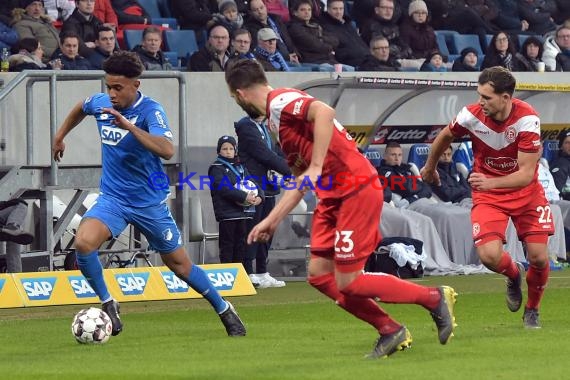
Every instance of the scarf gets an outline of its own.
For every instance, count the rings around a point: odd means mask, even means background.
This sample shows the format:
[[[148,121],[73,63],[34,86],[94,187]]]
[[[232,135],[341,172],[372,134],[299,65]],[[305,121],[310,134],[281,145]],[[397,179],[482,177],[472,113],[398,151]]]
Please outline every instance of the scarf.
[[[512,71],[512,58],[513,58],[511,53],[506,53],[508,54],[500,54],[500,56],[503,62],[504,67],[508,69],[510,71]]]
[[[270,17],[267,18],[268,24],[273,30],[277,36],[280,42],[284,42],[282,38],[278,28],[274,21]]]
[[[283,57],[280,52],[276,51],[276,52],[272,54],[261,48],[262,47],[257,46],[254,50],[254,52],[265,58],[275,69],[280,71],[284,71],[286,72],[291,70]]]

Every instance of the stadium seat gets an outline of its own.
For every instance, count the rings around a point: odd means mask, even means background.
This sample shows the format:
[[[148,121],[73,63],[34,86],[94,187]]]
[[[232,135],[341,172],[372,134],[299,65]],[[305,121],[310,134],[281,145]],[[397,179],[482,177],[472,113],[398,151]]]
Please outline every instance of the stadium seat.
[[[544,140],[543,143],[543,151],[542,156],[546,161],[549,164],[557,157],[559,149],[558,142],[558,140]]]
[[[176,29],[174,30],[178,29],[178,23],[176,19],[174,18],[164,18],[162,17],[158,18],[152,17],[150,22],[154,25],[159,25],[165,28]]]
[[[365,152],[365,156],[371,163],[375,168],[379,167],[381,163],[382,159],[382,155],[379,150],[368,148]]]
[[[168,25],[169,28],[174,29],[178,29],[178,24],[176,19],[171,17],[166,17],[161,13],[158,1],[156,0],[138,0],[139,3],[146,11],[151,17],[151,23],[155,25],[159,25],[164,26]]]
[[[438,46],[438,50],[443,54],[449,57],[450,54],[445,37],[445,35],[441,34],[436,34],[436,41]]]
[[[195,52],[199,50],[198,45],[196,40],[196,36],[193,30],[166,30],[164,33],[166,50],[170,51],[174,51],[178,53],[178,57],[181,61],[181,66],[186,66],[190,56]]]
[[[427,159],[429,153],[429,149],[430,149],[428,144],[413,144],[410,148],[407,162],[411,167],[411,171],[416,175],[420,175],[420,169],[424,166]]]
[[[131,50],[137,45],[141,44],[143,32],[143,30],[129,29],[125,30],[124,31],[124,42],[127,50]]]
[[[179,69],[180,67],[178,57],[178,53],[174,51],[163,51],[164,56],[165,56],[172,65],[174,69]]]
[[[169,3],[171,1],[167,0],[157,0],[159,10],[162,17],[166,17],[169,18],[173,17],[172,11],[171,11]]]
[[[457,148],[453,154],[452,159],[455,164],[457,170],[466,178],[467,178],[472,169],[474,160],[471,141],[465,141],[460,144]]]
[[[205,264],[206,244],[208,240],[219,240],[219,233],[210,233],[204,231],[201,200],[200,200],[199,196],[191,196],[189,199],[189,210],[190,214],[189,227],[189,242],[200,242],[198,254],[198,263]]]
[[[482,48],[477,35],[465,34],[452,34],[452,40],[451,49],[450,53],[455,54],[459,54],[464,48],[471,47],[477,50],[479,56],[483,54]]]
[[[437,40],[438,35],[443,35],[448,50],[452,43],[452,36],[459,33],[457,31],[447,30],[435,30],[434,32]]]

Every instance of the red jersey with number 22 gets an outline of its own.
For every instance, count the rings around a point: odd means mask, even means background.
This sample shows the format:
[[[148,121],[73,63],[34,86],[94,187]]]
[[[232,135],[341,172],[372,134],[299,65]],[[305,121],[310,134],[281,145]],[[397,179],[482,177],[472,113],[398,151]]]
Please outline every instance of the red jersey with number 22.
[[[312,156],[314,137],[314,123],[307,121],[307,114],[311,103],[317,99],[304,92],[289,88],[280,88],[272,91],[268,94],[267,105],[268,125],[273,134],[277,136],[288,163],[295,173],[303,173],[308,167]],[[352,137],[335,118],[333,133],[322,169],[321,184],[315,187],[316,193],[320,199],[329,198],[341,198],[355,191],[356,187],[350,178],[375,178],[378,174],[367,158],[360,153]]]

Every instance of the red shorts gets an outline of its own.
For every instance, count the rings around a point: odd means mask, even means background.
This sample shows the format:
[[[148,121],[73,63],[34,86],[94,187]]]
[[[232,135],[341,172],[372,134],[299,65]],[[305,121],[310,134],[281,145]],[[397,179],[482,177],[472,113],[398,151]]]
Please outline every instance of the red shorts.
[[[478,192],[473,192],[473,206],[471,214],[474,244],[478,246],[492,240],[500,239],[505,242],[505,233],[510,216],[517,231],[517,235],[521,241],[525,241],[529,235],[552,235],[554,231],[554,224],[549,203],[546,199],[541,185],[537,182],[520,190],[510,193],[497,194]]]
[[[334,259],[337,271],[348,273],[362,270],[369,255],[375,250],[381,239],[379,228],[381,211],[383,204],[383,193],[379,186],[368,185],[360,190],[341,199],[333,198],[327,198],[319,201],[313,217],[311,240],[311,253],[317,256]]]

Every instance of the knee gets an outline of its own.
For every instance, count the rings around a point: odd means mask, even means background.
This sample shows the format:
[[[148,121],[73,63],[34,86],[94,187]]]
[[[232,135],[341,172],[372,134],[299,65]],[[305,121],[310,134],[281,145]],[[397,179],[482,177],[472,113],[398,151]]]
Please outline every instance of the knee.
[[[75,248],[79,253],[84,254],[89,253],[97,249],[98,247],[92,241],[92,240],[83,235],[78,234],[75,239]]]

